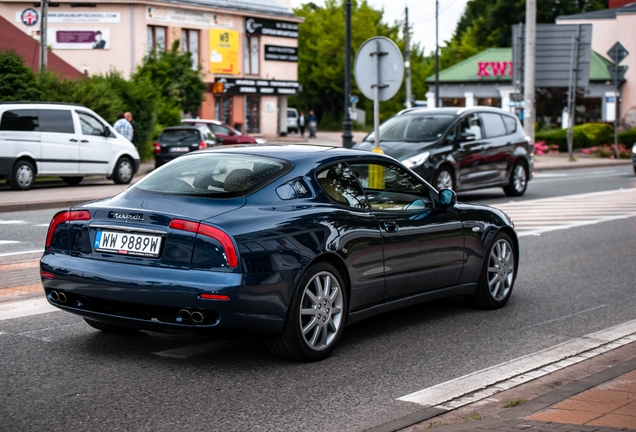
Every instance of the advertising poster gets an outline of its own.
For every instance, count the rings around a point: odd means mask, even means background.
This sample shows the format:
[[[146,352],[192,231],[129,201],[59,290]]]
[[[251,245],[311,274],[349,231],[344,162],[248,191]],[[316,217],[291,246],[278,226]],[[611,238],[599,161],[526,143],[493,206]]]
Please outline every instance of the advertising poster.
[[[70,49],[87,50],[98,49],[103,50],[110,49],[110,29],[106,28],[100,29],[75,29],[71,30],[49,29],[47,33],[47,42],[54,49]]]
[[[237,31],[221,29],[209,29],[210,41],[210,72],[217,74],[223,74],[236,75],[240,73],[239,66],[239,34]]]

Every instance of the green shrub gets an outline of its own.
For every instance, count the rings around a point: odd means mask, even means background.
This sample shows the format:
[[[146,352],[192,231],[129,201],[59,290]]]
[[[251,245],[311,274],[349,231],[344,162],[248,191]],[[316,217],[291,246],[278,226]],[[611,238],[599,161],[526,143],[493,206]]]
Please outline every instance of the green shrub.
[[[555,144],[559,146],[559,152],[568,152],[567,141],[567,129],[549,129],[551,130],[540,131],[535,134],[535,142],[545,141],[546,144],[550,145]],[[579,129],[574,128],[573,141],[573,149],[589,147],[589,140],[585,133]]]
[[[630,147],[634,145],[636,142],[636,129],[633,129],[628,131],[622,132],[618,134],[618,139],[619,143],[623,143],[626,147]]]
[[[585,123],[587,124],[578,125],[574,127],[575,132],[578,130],[583,132],[587,137],[589,141],[589,146],[596,146],[613,142],[613,128],[611,125],[603,123]]]
[[[38,100],[41,96],[39,89],[37,85],[36,76],[30,68],[26,66],[23,59],[13,51],[8,51],[0,50],[0,102],[9,101],[27,101]]]

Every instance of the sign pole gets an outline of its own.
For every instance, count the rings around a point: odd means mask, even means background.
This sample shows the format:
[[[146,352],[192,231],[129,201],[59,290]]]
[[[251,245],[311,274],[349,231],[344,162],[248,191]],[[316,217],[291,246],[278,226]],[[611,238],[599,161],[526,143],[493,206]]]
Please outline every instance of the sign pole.
[[[47,68],[47,31],[48,9],[48,0],[42,0],[41,14],[40,33],[40,72],[44,72]]]
[[[342,144],[344,148],[352,148],[352,122],[350,114],[351,110],[350,100],[351,86],[351,72],[350,68],[351,58],[351,0],[346,0],[345,6],[346,10],[345,48],[345,100],[344,106],[345,110],[343,124]]]
[[[379,153],[383,153],[380,147],[379,124],[379,103],[380,75],[380,64],[379,66],[380,58],[380,43],[376,39],[375,43],[376,47],[376,51],[370,55],[374,56],[375,74],[375,84],[373,85],[374,91],[374,99],[373,97],[374,105],[374,147],[373,151]]]

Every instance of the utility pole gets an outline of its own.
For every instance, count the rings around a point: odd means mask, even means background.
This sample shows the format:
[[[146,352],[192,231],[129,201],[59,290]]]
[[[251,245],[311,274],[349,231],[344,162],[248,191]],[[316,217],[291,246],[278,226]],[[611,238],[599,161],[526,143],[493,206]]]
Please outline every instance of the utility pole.
[[[411,78],[410,55],[410,31],[408,15],[408,5],[405,9],[405,26],[404,30],[405,42],[405,61],[406,83],[406,99],[405,108],[412,108],[412,97]]]
[[[533,146],[535,137],[534,130],[534,125],[536,116],[535,105],[535,64],[536,42],[536,6],[537,0],[526,0],[526,22],[525,53],[524,98],[524,129],[527,136],[529,137]]]
[[[435,107],[440,107],[439,82],[439,47],[438,36],[439,24],[438,20],[439,16],[439,2],[440,1],[436,0],[435,7],[435,22],[436,34],[435,39],[436,37],[435,60]]]
[[[47,67],[47,29],[48,7],[48,0],[42,0],[41,5],[40,37],[40,72],[46,71]]]
[[[352,123],[350,114],[351,108],[351,65],[351,0],[346,0],[345,7],[346,12],[345,47],[345,79],[344,104],[345,110],[343,124],[342,144],[344,148],[352,148]]]

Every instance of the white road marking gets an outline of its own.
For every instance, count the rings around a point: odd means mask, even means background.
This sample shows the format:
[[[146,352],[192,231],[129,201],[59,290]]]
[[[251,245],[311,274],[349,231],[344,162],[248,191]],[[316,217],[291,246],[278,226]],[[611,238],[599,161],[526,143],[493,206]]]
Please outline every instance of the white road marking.
[[[515,228],[519,236],[536,236],[548,232],[596,224],[603,222],[636,217],[636,188],[629,188],[615,190],[531,200],[513,202],[494,205],[508,214],[515,223]]]
[[[42,249],[38,249],[40,250],[34,250],[17,252],[5,253],[0,253],[0,257],[12,256],[25,254],[42,253],[45,251]]]
[[[0,225],[7,224],[22,224],[26,223],[26,221],[22,220],[0,220]]]
[[[0,245],[16,244],[20,242],[19,241],[7,240],[0,240]]]
[[[152,354],[163,357],[181,359],[187,359],[193,356],[204,353],[211,353],[231,345],[231,343],[226,341],[216,341],[193,345],[175,349],[153,352]]]
[[[398,400],[416,403],[425,406],[446,409],[451,409],[489,397],[505,389],[510,388],[560,369],[632,342],[636,340],[636,319],[620,325],[584,336],[535,353],[531,354],[482,370],[424,389],[399,398]]]
[[[561,317],[538,323],[532,325],[519,328],[519,330],[521,330],[535,327],[554,322],[560,321],[576,316],[607,307],[607,305],[599,305],[599,306],[592,308]]]
[[[36,224],[33,226],[38,227],[47,227],[51,224],[47,223],[42,223],[44,224]]]
[[[60,311],[60,310],[50,305],[46,299],[47,298],[40,298],[38,299],[0,304],[0,321],[5,320],[24,317],[41,314]]]

